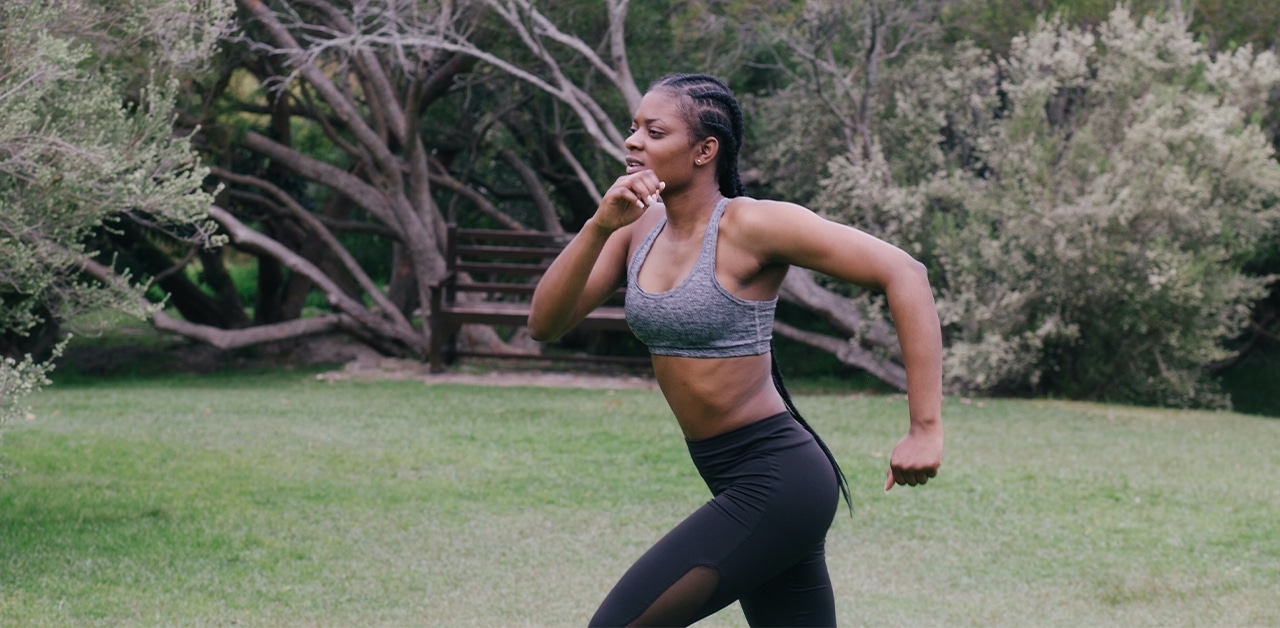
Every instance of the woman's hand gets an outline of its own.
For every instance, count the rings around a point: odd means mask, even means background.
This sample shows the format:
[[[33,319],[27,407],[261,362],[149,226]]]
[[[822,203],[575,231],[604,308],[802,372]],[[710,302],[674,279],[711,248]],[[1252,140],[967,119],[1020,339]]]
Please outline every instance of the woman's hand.
[[[612,232],[638,220],[649,206],[658,201],[658,196],[665,187],[665,183],[660,181],[653,170],[647,169],[641,171],[624,175],[618,178],[606,192],[593,219],[595,226],[608,232]]]
[[[928,429],[912,429],[895,447],[890,459],[890,467],[884,489],[887,493],[895,484],[912,486],[925,484],[929,478],[935,477],[940,466],[943,450],[943,435],[941,425]]]

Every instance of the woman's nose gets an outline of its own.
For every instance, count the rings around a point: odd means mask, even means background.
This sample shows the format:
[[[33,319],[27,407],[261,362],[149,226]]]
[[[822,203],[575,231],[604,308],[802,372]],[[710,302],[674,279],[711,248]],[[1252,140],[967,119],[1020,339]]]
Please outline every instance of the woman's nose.
[[[631,133],[624,141],[624,147],[628,150],[641,150],[642,146],[642,141],[643,136],[639,130],[638,130]]]

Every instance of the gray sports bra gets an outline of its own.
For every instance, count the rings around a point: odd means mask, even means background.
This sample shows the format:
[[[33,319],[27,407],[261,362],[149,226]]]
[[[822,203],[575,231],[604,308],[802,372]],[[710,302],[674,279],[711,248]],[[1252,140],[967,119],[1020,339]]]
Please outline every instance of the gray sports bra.
[[[719,222],[730,199],[724,198],[717,204],[707,226],[699,255],[689,275],[677,286],[667,292],[651,293],[638,287],[638,274],[655,240],[667,222],[664,216],[638,246],[628,266],[625,315],[632,332],[646,345],[652,354],[702,358],[718,358],[765,354],[770,350],[773,323],[777,298],[766,301],[749,301],[733,295],[720,284],[714,274]]]

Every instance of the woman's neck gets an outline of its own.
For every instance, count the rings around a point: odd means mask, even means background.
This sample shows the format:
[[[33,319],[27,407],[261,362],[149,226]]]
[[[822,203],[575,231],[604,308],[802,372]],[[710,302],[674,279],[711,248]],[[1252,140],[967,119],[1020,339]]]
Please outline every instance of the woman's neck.
[[[714,210],[715,206],[722,197],[718,188],[706,186],[697,186],[684,191],[677,191],[669,194],[667,190],[661,195],[665,206],[668,226],[678,232],[695,231],[700,232]]]

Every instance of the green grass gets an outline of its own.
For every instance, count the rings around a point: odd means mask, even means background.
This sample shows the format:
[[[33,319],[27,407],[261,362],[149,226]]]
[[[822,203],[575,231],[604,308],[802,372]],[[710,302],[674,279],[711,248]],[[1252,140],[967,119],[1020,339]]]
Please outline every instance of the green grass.
[[[58,384],[34,398],[36,419],[8,425],[0,454],[0,625],[582,625],[631,560],[707,497],[663,401],[657,392],[428,386],[415,382],[324,382],[292,372]],[[1280,625],[1280,455],[1280,421],[1242,415],[1054,402],[947,399],[948,451],[942,474],[926,487],[881,493],[886,456],[905,428],[905,402],[897,396],[803,396],[797,401],[838,455],[854,487],[854,515],[838,514],[827,544],[842,623],[857,625]],[[740,612],[732,608],[708,619],[706,625],[744,625]]]

